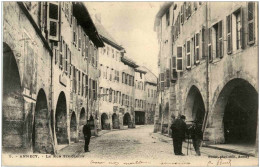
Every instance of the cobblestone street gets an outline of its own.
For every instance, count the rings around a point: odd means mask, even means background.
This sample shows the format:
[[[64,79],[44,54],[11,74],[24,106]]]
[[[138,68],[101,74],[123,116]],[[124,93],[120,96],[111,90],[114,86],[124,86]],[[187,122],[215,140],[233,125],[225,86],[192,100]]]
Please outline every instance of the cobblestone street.
[[[153,161],[161,164],[164,163],[169,165],[173,163],[185,164],[190,162],[201,163],[198,161],[194,161],[197,159],[204,159],[209,157],[207,156],[229,156],[238,157],[239,155],[228,152],[203,147],[201,148],[202,156],[200,157],[195,156],[194,150],[191,151],[188,156],[175,156],[173,153],[173,149],[172,142],[171,138],[166,137],[159,134],[153,134],[153,126],[138,126],[134,129],[112,131],[104,134],[99,137],[95,137],[91,139],[90,146],[90,152],[84,153],[84,142],[75,143],[59,151],[59,155],[68,155],[83,156],[88,159],[93,161],[93,163],[100,163],[109,161],[122,162],[122,161],[131,163],[132,162],[143,163],[148,165],[149,163],[154,164]],[[187,154],[187,143],[183,143],[183,153]]]

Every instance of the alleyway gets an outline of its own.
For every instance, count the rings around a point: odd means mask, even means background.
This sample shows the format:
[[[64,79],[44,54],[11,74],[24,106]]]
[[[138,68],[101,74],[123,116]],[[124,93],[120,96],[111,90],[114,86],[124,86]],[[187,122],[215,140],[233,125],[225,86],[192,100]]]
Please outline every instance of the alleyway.
[[[124,130],[112,131],[103,135],[99,137],[92,138],[90,144],[90,152],[86,153],[83,152],[84,145],[83,141],[71,145],[59,151],[59,155],[71,155],[82,156],[90,160],[98,160],[98,162],[115,161],[117,162],[122,161],[129,162],[129,163],[138,161],[149,164],[149,163],[153,164],[153,162],[160,163],[171,163],[177,163],[176,162],[189,165],[185,163],[195,162],[196,163],[195,159],[206,158],[210,155],[211,156],[233,156],[238,157],[238,155],[227,152],[217,150],[208,148],[202,148],[202,157],[197,157],[193,151],[187,156],[175,156],[173,153],[173,148],[169,137],[168,141],[160,139],[153,134],[153,126],[140,126],[136,128]],[[183,151],[186,155],[187,148],[186,150],[187,143],[184,143]]]

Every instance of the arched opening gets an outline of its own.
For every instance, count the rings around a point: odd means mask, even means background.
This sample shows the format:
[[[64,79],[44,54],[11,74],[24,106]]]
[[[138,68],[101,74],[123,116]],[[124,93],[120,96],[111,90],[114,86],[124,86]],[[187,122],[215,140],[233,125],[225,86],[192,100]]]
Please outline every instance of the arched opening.
[[[186,101],[185,107],[185,111],[184,115],[186,116],[186,120],[188,121],[192,121],[196,120],[197,121],[201,124],[203,124],[204,117],[205,113],[205,108],[202,96],[199,90],[196,86],[192,86],[189,91]]]
[[[44,153],[51,153],[52,151],[52,147],[50,133],[49,124],[48,113],[48,109],[46,95],[43,89],[41,89],[38,94],[36,103],[36,107],[34,116],[33,131],[32,136],[33,152]]]
[[[116,114],[115,112],[112,116],[112,119],[113,129],[119,129],[119,119],[117,115]]]
[[[129,126],[127,127],[131,126],[131,117],[129,113],[125,113],[123,119],[123,125],[125,126]]]
[[[144,125],[145,123],[145,112],[143,111],[135,111],[135,124],[138,125]]]
[[[257,121],[258,115],[258,94],[254,87],[250,83],[245,80],[241,79],[233,79],[226,84],[219,95],[215,107],[213,111],[213,127],[219,130],[217,138],[221,139],[215,142],[223,143],[232,144],[250,144],[254,145],[256,138]]]
[[[3,88],[2,115],[3,126],[2,130],[2,146],[5,148],[19,148],[23,146],[23,128],[24,120],[23,116],[24,106],[24,101],[22,93],[22,89],[20,77],[17,63],[13,53],[9,46],[5,43],[3,43]]]
[[[70,140],[71,142],[75,142],[77,137],[77,125],[76,116],[75,112],[72,112],[70,123]]]
[[[101,124],[102,130],[109,130],[110,128],[110,126],[107,114],[105,113],[104,112],[101,116]]]
[[[55,121],[55,127],[57,142],[59,144],[67,144],[70,142],[68,142],[67,125],[67,113],[66,98],[64,92],[61,92],[59,96],[56,108]]]
[[[83,131],[83,127],[86,123],[86,117],[85,110],[86,109],[82,108],[80,113],[79,128],[79,137],[80,139],[84,139]]]

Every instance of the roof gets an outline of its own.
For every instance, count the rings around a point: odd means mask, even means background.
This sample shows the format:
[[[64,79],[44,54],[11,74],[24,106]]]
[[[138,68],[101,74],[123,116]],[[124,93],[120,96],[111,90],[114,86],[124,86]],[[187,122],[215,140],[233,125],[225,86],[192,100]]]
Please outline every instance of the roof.
[[[165,2],[160,8],[156,15],[154,25],[154,31],[156,26],[157,27],[158,26],[160,22],[159,22],[161,17],[162,17],[171,6],[174,2]]]
[[[124,49],[123,47],[119,45],[113,37],[112,37],[101,23],[97,21],[95,21],[95,25],[97,29],[97,30],[101,37],[103,41],[110,44],[116,48],[120,50]]]
[[[96,28],[90,15],[84,3],[80,2],[73,2],[73,15],[77,18],[78,22],[82,27],[85,32],[89,37],[94,44],[99,47],[103,47],[104,45],[104,44],[101,38],[98,33]]]
[[[145,76],[145,80],[148,84],[149,83],[153,85],[157,85],[157,79],[156,75],[147,68],[148,67],[142,66],[142,69],[146,71],[147,72]]]
[[[140,66],[134,70],[137,72],[140,72],[146,74],[148,72],[141,66]]]
[[[123,63],[132,67],[135,68],[139,67],[136,63],[135,61],[134,61],[128,57],[124,56],[123,57],[122,55],[121,60]]]

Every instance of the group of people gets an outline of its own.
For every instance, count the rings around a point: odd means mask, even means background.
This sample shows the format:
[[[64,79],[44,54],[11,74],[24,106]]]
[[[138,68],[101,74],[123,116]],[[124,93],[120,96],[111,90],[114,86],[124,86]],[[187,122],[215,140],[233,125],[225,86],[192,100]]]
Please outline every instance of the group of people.
[[[174,120],[171,126],[173,142],[174,152],[175,155],[180,155],[184,156],[184,154],[182,152],[182,142],[185,141],[185,136],[188,135],[192,140],[193,146],[195,150],[197,156],[200,156],[200,147],[203,136],[201,125],[197,120],[193,121],[192,120],[192,124],[188,129],[185,121],[186,117],[184,115],[180,115],[177,119]]]
[[[175,155],[184,155],[182,152],[182,143],[185,139],[185,136],[188,135],[192,140],[193,146],[195,150],[197,156],[200,156],[200,146],[203,136],[203,134],[201,128],[201,124],[197,121],[191,121],[194,123],[188,129],[187,126],[185,122],[186,117],[184,115],[180,115],[177,119],[174,120],[171,126],[173,142],[174,152]],[[83,126],[83,131],[85,142],[84,152],[89,152],[89,144],[91,136],[91,129],[89,121],[87,121],[86,125]]]

